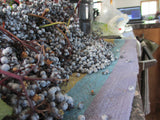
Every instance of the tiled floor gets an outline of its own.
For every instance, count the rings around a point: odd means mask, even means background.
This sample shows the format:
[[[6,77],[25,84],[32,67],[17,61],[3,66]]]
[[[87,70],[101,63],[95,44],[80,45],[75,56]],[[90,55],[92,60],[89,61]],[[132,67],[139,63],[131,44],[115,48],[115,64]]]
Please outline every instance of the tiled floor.
[[[160,120],[160,112],[155,112],[157,113],[152,113],[146,116],[146,120]]]

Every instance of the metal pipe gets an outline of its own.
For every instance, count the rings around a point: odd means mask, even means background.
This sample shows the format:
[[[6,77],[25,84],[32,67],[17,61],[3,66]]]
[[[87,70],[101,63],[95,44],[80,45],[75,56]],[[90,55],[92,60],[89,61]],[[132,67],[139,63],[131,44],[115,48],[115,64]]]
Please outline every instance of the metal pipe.
[[[82,0],[79,7],[79,15],[80,23],[80,27],[83,32],[88,34],[89,33],[91,32],[92,27],[91,26],[93,19],[93,0]]]

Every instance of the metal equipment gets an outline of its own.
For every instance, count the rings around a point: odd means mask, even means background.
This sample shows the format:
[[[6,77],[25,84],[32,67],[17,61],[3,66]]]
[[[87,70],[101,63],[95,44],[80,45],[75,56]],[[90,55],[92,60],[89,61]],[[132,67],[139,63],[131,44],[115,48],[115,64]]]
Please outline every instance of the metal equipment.
[[[141,39],[137,37],[137,38],[141,43],[142,52],[141,59],[139,61],[139,82],[140,90],[142,98],[143,107],[145,115],[149,114],[150,112],[150,107],[149,92],[149,76],[148,69],[157,63],[157,60],[153,57],[151,52],[147,46],[147,45],[144,40],[144,34],[142,39]]]
[[[91,32],[92,26],[91,28],[91,24],[93,20],[93,0],[82,0],[79,6],[79,13],[80,27],[83,32],[87,34]]]

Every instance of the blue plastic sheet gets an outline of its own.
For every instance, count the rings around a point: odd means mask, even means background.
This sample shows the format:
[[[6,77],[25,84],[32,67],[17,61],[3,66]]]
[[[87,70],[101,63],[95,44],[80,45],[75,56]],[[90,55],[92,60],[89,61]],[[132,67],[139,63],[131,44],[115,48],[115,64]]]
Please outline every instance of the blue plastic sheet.
[[[111,65],[102,70],[101,70],[96,73],[90,74],[87,75],[78,82],[77,83],[68,93],[68,95],[72,96],[74,100],[75,108],[69,111],[65,112],[63,120],[77,120],[77,119],[79,115],[83,115],[86,110],[93,100],[95,96],[99,91],[103,85],[106,81],[109,75],[104,75],[101,73],[107,70],[111,73],[118,60],[117,60],[113,62],[112,61]],[[113,48],[113,52],[115,56],[119,58],[120,50],[123,45],[124,45],[125,41],[126,40],[119,39],[115,39],[117,40],[114,40],[115,47]],[[83,103],[84,105],[83,109],[78,109],[78,105],[79,103]],[[91,95],[91,90],[93,90],[95,94],[95,95]]]

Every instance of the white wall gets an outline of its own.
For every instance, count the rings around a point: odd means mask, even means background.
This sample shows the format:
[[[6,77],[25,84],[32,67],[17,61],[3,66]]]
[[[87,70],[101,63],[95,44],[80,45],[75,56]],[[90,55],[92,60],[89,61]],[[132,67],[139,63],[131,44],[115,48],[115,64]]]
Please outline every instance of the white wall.
[[[136,6],[140,6],[140,1],[142,0],[114,0],[114,5],[116,8],[127,7]]]
[[[136,6],[140,6],[140,2],[144,0],[113,0],[113,4],[116,8],[127,7]],[[159,12],[160,10],[160,0],[159,1]]]

